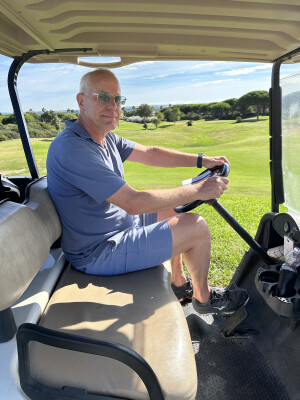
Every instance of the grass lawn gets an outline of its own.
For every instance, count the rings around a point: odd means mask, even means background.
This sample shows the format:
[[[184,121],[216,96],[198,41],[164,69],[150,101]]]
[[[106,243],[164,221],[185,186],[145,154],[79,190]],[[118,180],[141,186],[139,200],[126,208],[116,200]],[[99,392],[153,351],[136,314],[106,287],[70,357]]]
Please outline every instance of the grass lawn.
[[[195,121],[191,127],[187,126],[185,121],[180,121],[175,124],[164,122],[156,129],[151,123],[148,130],[143,129],[142,124],[128,123],[121,121],[118,128],[115,132],[120,135],[146,145],[155,145],[192,153],[202,152],[208,155],[226,155],[231,164],[229,189],[220,200],[222,204],[253,237],[263,213],[270,211],[270,207],[269,140],[268,119],[261,116],[261,120],[251,119],[238,123],[234,121]],[[213,208],[207,205],[202,205],[195,210],[207,220],[210,226],[212,235],[212,255],[210,275],[210,284],[215,286],[228,284],[232,275],[239,263],[244,252],[248,247],[229,225],[221,218]],[[149,167],[129,162],[125,162],[125,174],[127,182],[137,189],[160,188],[168,188],[180,186],[182,180],[197,175],[197,168],[179,168],[169,169]],[[16,139],[0,143],[0,171],[7,175],[27,175],[28,171],[20,140]],[[45,164],[47,151],[52,138],[32,139],[32,146],[41,175],[46,173]]]

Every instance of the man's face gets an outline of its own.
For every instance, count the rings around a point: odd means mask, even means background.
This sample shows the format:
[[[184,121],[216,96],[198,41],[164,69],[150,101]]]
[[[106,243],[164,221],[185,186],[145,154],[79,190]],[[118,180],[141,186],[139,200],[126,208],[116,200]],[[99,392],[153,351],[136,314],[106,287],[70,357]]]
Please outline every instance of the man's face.
[[[97,96],[91,94],[91,93],[106,92],[112,95],[121,95],[120,85],[115,77],[111,75],[103,75],[98,79],[96,74],[90,82],[89,86],[84,96],[81,96],[81,100],[79,101],[80,113],[90,128],[97,131],[98,133],[105,134],[116,128],[121,114],[121,106],[114,103],[114,97],[112,97],[108,103],[102,102],[97,100]]]

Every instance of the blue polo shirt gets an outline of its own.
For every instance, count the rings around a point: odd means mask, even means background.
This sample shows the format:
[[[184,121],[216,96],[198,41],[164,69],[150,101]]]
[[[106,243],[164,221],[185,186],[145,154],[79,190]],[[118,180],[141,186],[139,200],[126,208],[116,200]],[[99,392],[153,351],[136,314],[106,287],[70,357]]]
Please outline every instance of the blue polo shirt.
[[[49,148],[47,159],[47,170],[48,190],[60,217],[62,225],[62,248],[67,258],[75,268],[83,266],[99,255],[105,246],[108,238],[132,226],[134,218],[124,210],[105,200],[118,190],[125,184],[123,164],[133,150],[135,143],[110,132],[106,135],[104,147],[99,144],[81,127],[75,121],[66,121],[66,127],[53,141]]]

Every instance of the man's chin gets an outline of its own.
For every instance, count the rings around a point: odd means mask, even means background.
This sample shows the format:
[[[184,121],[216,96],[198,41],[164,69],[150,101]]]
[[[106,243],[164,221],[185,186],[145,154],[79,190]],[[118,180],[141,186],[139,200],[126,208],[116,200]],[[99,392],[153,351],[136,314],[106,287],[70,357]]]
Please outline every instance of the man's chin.
[[[110,121],[112,122],[108,124],[109,128],[109,130],[113,130],[116,129],[118,122],[116,121]]]

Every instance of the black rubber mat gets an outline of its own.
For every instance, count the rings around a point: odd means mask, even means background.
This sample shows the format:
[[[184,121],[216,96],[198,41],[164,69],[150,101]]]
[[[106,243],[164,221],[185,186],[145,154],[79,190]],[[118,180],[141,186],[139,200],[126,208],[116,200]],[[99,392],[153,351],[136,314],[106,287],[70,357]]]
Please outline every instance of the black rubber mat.
[[[194,313],[191,304],[186,304],[183,307],[189,326],[197,364],[198,382],[198,389],[196,400],[288,400],[289,398],[279,378],[275,373],[256,342],[256,336],[252,335],[244,336],[241,338],[234,337],[226,338],[221,333],[224,328],[226,317],[218,316],[200,316]],[[247,328],[244,322],[240,327]]]

